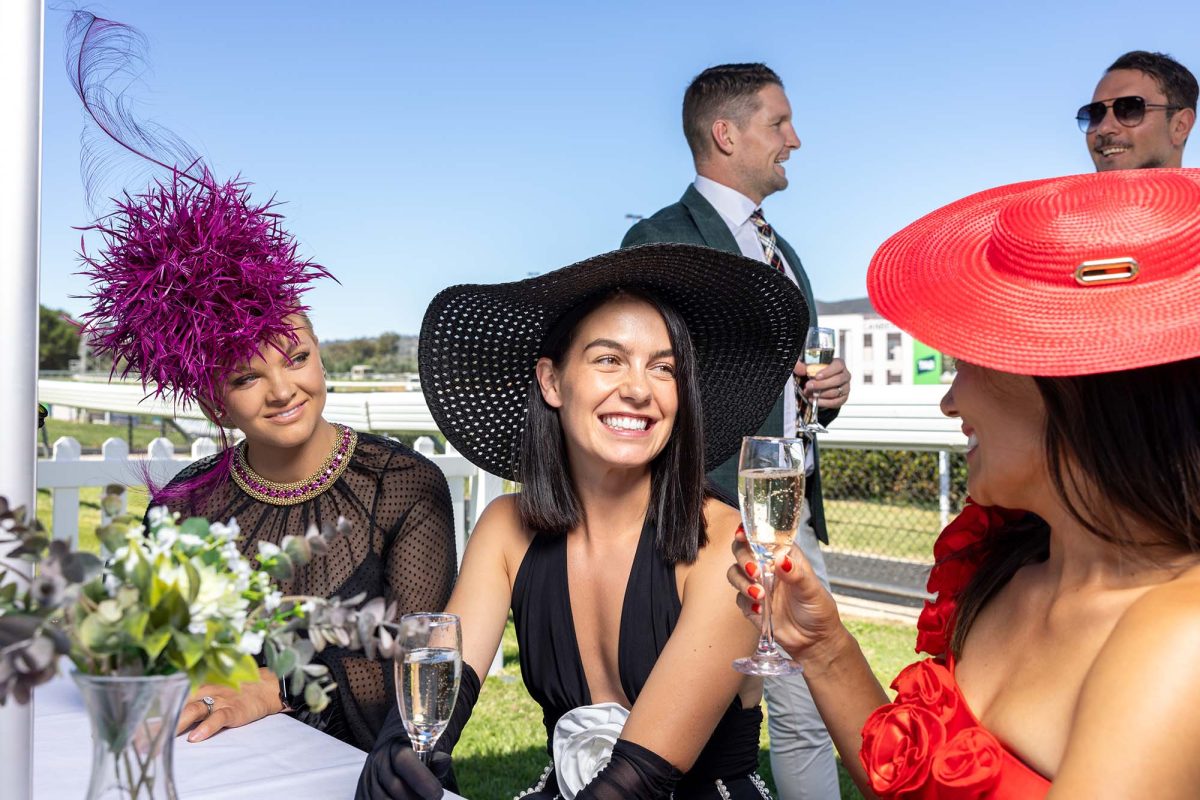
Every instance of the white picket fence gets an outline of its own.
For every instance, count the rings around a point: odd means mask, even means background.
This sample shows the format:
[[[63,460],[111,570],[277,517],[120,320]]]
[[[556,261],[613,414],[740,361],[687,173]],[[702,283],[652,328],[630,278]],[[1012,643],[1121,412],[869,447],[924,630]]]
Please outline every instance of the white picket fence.
[[[323,415],[329,421],[344,424],[360,431],[404,431],[430,433],[438,431],[423,395],[420,391],[362,391],[348,392],[330,391],[326,397]],[[38,400],[45,405],[169,418],[203,420],[204,416],[198,407],[176,408],[171,396],[156,398],[148,397],[139,383],[80,381],[66,379],[45,378],[38,380]]]
[[[216,452],[218,446],[209,438],[196,439],[189,454],[176,455],[173,442],[159,437],[150,443],[146,457],[130,456],[127,442],[113,437],[104,442],[99,456],[82,456],[80,443],[72,437],[61,437],[53,445],[51,457],[38,462],[37,487],[51,491],[53,530],[54,536],[77,544],[81,487],[103,487],[114,484],[130,487],[145,487],[147,477],[159,484],[164,483],[193,461]],[[440,468],[447,478],[453,506],[457,551],[461,559],[469,531],[487,503],[503,491],[503,480],[480,470],[448,446],[445,454],[434,454],[434,441],[428,437],[420,437],[414,447]]]

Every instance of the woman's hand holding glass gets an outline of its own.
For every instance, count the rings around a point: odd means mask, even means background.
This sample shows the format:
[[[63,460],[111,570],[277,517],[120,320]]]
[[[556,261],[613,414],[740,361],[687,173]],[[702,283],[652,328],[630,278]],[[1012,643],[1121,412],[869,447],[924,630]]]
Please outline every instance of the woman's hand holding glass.
[[[794,545],[775,562],[771,610],[775,642],[794,659],[803,663],[814,649],[833,642],[845,632],[833,597],[820,581],[798,546]],[[761,625],[764,590],[760,582],[762,573],[744,532],[740,529],[735,535],[733,551],[736,562],[727,572],[728,581],[738,590],[737,603],[744,615],[757,625]]]

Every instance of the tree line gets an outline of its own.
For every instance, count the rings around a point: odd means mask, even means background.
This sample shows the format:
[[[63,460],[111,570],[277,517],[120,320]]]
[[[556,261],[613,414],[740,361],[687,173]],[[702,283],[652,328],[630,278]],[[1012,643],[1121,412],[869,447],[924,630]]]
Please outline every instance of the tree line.
[[[378,336],[320,342],[322,361],[330,374],[349,373],[353,366],[363,364],[370,366],[377,373],[416,372],[417,336],[386,332]],[[39,309],[39,370],[69,370],[72,361],[79,358],[80,336],[77,325],[65,311],[49,308],[43,305]],[[88,370],[108,372],[111,366],[110,362],[99,363],[93,354],[88,356]]]

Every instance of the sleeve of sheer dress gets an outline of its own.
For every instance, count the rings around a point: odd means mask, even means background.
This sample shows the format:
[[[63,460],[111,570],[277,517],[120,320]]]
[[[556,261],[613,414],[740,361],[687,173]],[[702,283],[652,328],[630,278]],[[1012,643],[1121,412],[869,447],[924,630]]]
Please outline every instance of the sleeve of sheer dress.
[[[400,614],[421,611],[441,611],[448,602],[455,578],[457,563],[453,511],[446,479],[440,469],[424,458],[413,454],[412,468],[395,472],[394,481],[386,490],[402,492],[407,497],[398,522],[398,529],[385,554],[387,599],[397,601]]]
[[[614,746],[609,763],[576,795],[576,800],[650,800],[671,796],[673,789],[683,776],[680,771],[655,753],[641,746],[619,738]]]

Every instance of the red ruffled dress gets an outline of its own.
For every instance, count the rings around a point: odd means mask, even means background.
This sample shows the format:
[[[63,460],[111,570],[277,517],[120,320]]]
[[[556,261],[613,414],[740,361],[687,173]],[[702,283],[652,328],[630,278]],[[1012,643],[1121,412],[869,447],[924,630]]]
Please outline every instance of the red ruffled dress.
[[[989,532],[1012,520],[1012,512],[979,506],[968,500],[963,512],[942,532],[934,546],[935,563],[927,586],[938,598],[927,603],[918,621],[917,651],[935,656],[906,667],[892,683],[897,699],[873,712],[863,727],[860,758],[874,792],[885,800],[1025,800],[1045,797],[1051,782],[1021,761],[982,726],[968,707],[955,680],[953,658],[948,654],[957,598],[978,567],[982,553],[979,544]]]

